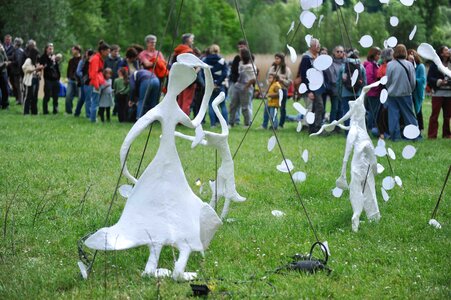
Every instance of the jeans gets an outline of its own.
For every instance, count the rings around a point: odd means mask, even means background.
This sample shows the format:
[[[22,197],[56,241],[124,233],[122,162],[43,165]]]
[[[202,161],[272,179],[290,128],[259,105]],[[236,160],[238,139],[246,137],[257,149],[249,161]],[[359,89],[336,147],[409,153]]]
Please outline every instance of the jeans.
[[[97,118],[97,110],[99,105],[100,95],[100,90],[101,89],[97,90],[92,86],[91,85],[92,90],[91,99],[90,114],[90,118],[91,122],[95,123]]]
[[[353,101],[356,99],[352,96],[348,97],[343,97],[341,102],[342,106],[342,111],[343,117],[349,110],[349,101]],[[349,119],[344,122],[345,126],[349,126],[350,122],[350,120]],[[360,95],[356,95],[357,98]]]
[[[329,119],[330,123],[331,122],[335,120],[339,120],[343,115],[342,110],[341,97],[337,96],[331,96],[330,101],[331,99],[331,109]]]
[[[138,102],[137,115],[137,119],[138,119],[147,112],[158,104],[159,97],[160,93],[160,83],[158,78],[155,77],[144,80],[140,83],[139,92]]]
[[[90,118],[91,94],[92,96],[92,86],[88,85],[83,85],[80,89],[81,92],[77,104],[74,115],[78,117],[81,113],[81,110],[83,106],[83,104],[85,104],[85,108],[86,118]]]
[[[51,80],[45,79],[44,84],[44,88],[43,109],[43,114],[48,114],[48,103],[51,97],[53,100],[53,114],[57,114],[58,110],[58,97],[60,88],[59,81],[57,80]]]
[[[370,129],[377,128],[377,121],[379,114],[380,107],[381,105],[379,97],[369,96],[366,99],[367,120],[367,128]]]
[[[219,122],[219,121],[213,109],[212,105],[213,101],[220,93],[224,89],[220,88],[216,88],[218,89],[214,89],[209,102],[209,114],[211,126],[216,126],[216,123]],[[227,123],[228,121],[228,114],[226,105],[225,100],[220,103],[220,110],[222,115],[226,121]]]
[[[273,125],[274,129],[277,129],[278,125],[279,125],[278,118],[276,114],[277,107],[268,107],[265,103],[264,118],[262,126],[263,128],[267,129],[268,127],[269,118],[271,118],[273,121]],[[268,114],[269,111],[269,116]],[[281,111],[280,109],[279,111]]]
[[[77,85],[77,82],[73,80],[68,80],[66,94],[65,105],[66,113],[71,114],[72,114],[73,102],[73,100],[75,96],[79,98],[80,98],[79,89]]]
[[[284,128],[283,127],[286,119],[286,105],[288,97],[288,93],[287,89],[282,89],[283,93],[283,100],[282,98],[281,106],[279,110],[280,114],[280,127]],[[265,111],[266,113],[266,108]]]
[[[393,97],[389,96],[387,100],[388,108],[388,121],[389,132],[390,138],[394,141],[401,139],[400,124],[400,116],[402,115],[405,125],[406,126],[411,124],[417,126],[418,124],[414,111],[412,98],[411,96]]]

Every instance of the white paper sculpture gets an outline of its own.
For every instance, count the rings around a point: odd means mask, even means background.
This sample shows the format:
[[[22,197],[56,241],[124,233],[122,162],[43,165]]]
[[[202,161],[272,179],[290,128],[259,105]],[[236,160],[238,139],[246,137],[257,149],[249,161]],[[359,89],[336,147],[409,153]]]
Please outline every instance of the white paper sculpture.
[[[369,89],[379,85],[379,81],[374,83],[363,88],[361,95],[354,101],[349,101],[350,109],[340,120],[336,120],[329,124],[323,125],[321,129],[316,133],[311,135],[317,135],[321,134],[323,130],[334,128],[338,125],[342,128],[347,129],[343,124],[346,120],[351,119],[350,124],[349,131],[346,142],[346,148],[342,168],[341,175],[336,182],[336,186],[341,189],[350,189],[350,199],[353,210],[352,223],[352,227],[353,231],[357,231],[359,226],[359,218],[363,209],[370,221],[377,221],[381,218],[376,197],[375,182],[374,176],[377,174],[377,161],[374,152],[374,148],[366,129],[365,118],[366,111],[364,105],[364,98]],[[351,179],[349,187],[346,177],[347,162],[354,147],[354,151],[351,164]]]
[[[142,275],[157,276],[169,273],[157,268],[161,249],[165,245],[175,246],[180,252],[172,273],[173,278],[177,280],[188,280],[194,278],[196,273],[184,273],[185,267],[191,252],[206,250],[217,229],[222,223],[214,210],[195,195],[187,181],[177,151],[175,143],[175,128],[178,123],[191,128],[196,128],[196,137],[195,142],[202,140],[203,131],[200,125],[206,111],[213,87],[213,82],[211,72],[208,66],[191,54],[182,54],[177,57],[177,62],[173,64],[169,76],[168,91],[162,102],[143,116],[136,122],[127,135],[121,147],[120,157],[124,175],[133,182],[134,186],[129,193],[127,201],[119,221],[114,226],[102,228],[88,238],[84,243],[90,248],[100,250],[122,250],[143,245],[147,245],[150,249],[150,255],[144,271]],[[129,173],[126,164],[126,157],[132,143],[136,137],[155,121],[160,121],[162,131],[159,148],[154,158],[138,180]],[[200,112],[193,121],[178,107],[176,100],[177,95],[197,79],[194,67],[200,67],[204,69],[206,82],[206,86]]]
[[[218,107],[220,103],[224,101],[225,95],[222,91],[214,100],[212,104],[213,109],[221,125],[221,133],[217,133],[206,131],[204,133],[206,137],[199,143],[204,146],[211,147],[217,150],[222,161],[217,173],[217,182],[213,181],[209,182],[212,192],[212,196],[210,204],[211,207],[216,207],[216,202],[219,197],[225,197],[225,203],[221,215],[221,219],[224,220],[227,216],[230,204],[231,201],[238,202],[242,202],[247,199],[241,196],[236,190],[234,172],[234,164],[228,142],[229,131],[227,123],[223,117]],[[175,131],[176,136],[192,141],[194,141],[195,137],[188,136]]]

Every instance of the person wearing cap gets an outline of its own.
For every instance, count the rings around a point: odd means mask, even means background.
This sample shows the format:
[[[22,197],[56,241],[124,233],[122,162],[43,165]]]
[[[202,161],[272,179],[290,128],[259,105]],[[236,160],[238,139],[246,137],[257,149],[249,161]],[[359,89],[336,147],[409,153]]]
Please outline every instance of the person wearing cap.
[[[191,115],[190,114],[190,109],[194,96],[196,87],[196,83],[193,83],[180,93],[177,97],[177,101],[180,107],[187,116]],[[174,50],[173,58],[172,63],[176,62],[177,56],[184,53],[193,53],[194,35],[191,33],[186,33],[182,35],[182,43],[177,46]]]
[[[59,64],[54,53],[54,48],[53,43],[48,43],[44,49],[43,54],[40,58],[40,64],[44,66],[44,87],[43,110],[43,114],[45,115],[49,113],[48,108],[48,103],[51,97],[53,100],[53,114],[58,114],[58,99],[60,88],[59,81],[60,77],[60,73]]]
[[[72,54],[72,58],[68,61],[67,75],[67,79],[68,79],[66,95],[65,104],[66,114],[72,114],[73,100],[75,96],[79,98],[79,85],[80,80],[76,77],[76,71],[79,63],[81,59],[81,49],[79,45],[74,45],[71,49]]]

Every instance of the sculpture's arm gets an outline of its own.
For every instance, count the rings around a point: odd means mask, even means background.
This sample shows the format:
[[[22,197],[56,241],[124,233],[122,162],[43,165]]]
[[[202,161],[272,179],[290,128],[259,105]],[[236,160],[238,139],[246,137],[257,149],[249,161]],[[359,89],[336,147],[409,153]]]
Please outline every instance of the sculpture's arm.
[[[189,141],[194,142],[195,138],[196,137],[192,136],[186,135],[177,131],[175,131],[175,137],[178,137]],[[207,146],[208,144],[208,142],[204,139],[202,139],[200,143],[202,145]]]
[[[229,133],[228,125],[226,121],[222,115],[218,107],[220,103],[222,103],[225,99],[225,94],[224,92],[220,92],[220,93],[213,101],[212,106],[215,113],[220,123],[221,127],[221,131],[222,135],[228,135]]]
[[[137,180],[136,178],[132,176],[128,170],[126,163],[127,154],[133,141],[135,140],[138,135],[152,123],[155,121],[157,116],[154,110],[150,110],[135,123],[125,138],[122,144],[120,151],[120,156],[121,166],[123,169],[123,174],[135,184],[136,184]]]
[[[207,111],[208,106],[210,98],[214,88],[213,78],[212,76],[211,69],[208,67],[204,67],[205,81],[205,90],[204,94],[199,111],[198,115],[191,121],[194,128],[199,126],[202,122]]]

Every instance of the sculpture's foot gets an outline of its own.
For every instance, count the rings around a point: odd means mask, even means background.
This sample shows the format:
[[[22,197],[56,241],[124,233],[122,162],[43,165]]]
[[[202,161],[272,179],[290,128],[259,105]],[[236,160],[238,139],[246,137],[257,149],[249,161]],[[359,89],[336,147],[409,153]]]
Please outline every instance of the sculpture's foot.
[[[359,231],[358,230],[359,225],[360,221],[359,218],[355,217],[353,217],[352,220],[352,230],[355,232]]]
[[[368,217],[368,220],[371,222],[378,222],[381,218],[381,216],[379,212],[373,215]]]
[[[189,281],[193,280],[197,278],[197,273],[195,272],[184,272],[178,273],[174,271],[173,278],[174,280],[181,281]]]
[[[166,277],[170,277],[172,272],[170,270],[163,268],[159,268],[155,270],[146,270],[142,272],[142,276],[144,277],[146,276],[159,278]]]

